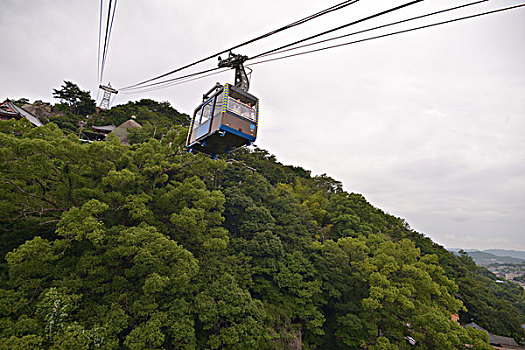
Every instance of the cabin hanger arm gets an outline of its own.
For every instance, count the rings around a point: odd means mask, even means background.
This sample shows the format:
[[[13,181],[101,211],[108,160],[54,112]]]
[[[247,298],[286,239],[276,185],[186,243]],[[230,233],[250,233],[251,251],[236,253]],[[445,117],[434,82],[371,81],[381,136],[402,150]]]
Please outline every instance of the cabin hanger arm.
[[[247,56],[234,54],[235,53],[230,52],[229,57],[223,60],[219,56],[219,62],[218,66],[221,68],[227,67],[235,69],[235,81],[234,86],[242,90],[247,92],[249,88],[249,80],[244,67],[243,64],[248,58]]]

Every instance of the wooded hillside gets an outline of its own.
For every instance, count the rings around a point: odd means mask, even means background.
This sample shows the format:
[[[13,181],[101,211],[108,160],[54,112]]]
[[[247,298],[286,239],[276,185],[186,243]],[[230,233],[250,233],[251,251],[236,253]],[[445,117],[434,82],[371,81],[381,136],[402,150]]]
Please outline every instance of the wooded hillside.
[[[23,121],[0,122],[1,237],[0,314],[0,349],[300,349],[411,349],[410,339],[415,340],[418,349],[464,349],[464,344],[473,344],[475,349],[490,349],[485,333],[453,323],[450,316],[459,312],[462,322],[474,321],[494,333],[521,339],[525,311],[523,290],[512,284],[498,284],[491,273],[476,266],[465,253],[458,258],[413,229],[402,219],[387,214],[369,204],[363,196],[343,191],[341,183],[327,176],[313,176],[303,168],[281,165],[267,151],[242,149],[224,159],[215,160],[185,152],[183,145],[187,128],[173,125],[160,140],[150,138],[126,147],[111,136],[104,142],[82,143],[72,134],[66,135],[53,123],[33,129]],[[111,118],[121,118],[117,112]]]

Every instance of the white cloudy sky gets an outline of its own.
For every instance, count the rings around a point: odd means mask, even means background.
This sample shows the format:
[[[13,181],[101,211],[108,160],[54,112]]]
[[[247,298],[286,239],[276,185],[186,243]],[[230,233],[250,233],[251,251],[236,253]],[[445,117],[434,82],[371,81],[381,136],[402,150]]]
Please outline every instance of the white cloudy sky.
[[[412,227],[448,247],[525,249],[525,39],[525,7],[516,10],[415,32],[255,66],[250,91],[261,99],[261,117],[257,145],[275,154],[281,162],[311,169],[314,174],[325,173],[343,182],[346,190],[363,194],[374,205],[409,222]],[[256,1],[250,0],[147,0],[119,0],[104,78],[118,88],[144,80],[217,52],[340,2],[305,0]],[[71,80],[97,96],[97,55],[100,2],[93,0],[1,0],[0,36],[2,40],[0,59],[0,99],[24,97],[52,101],[52,89],[59,87],[63,80]],[[239,50],[249,56],[404,3],[398,0],[362,0],[352,6]],[[144,98],[167,100],[180,111],[190,114],[204,92],[217,81],[233,81],[232,71],[171,88],[139,94],[118,94],[115,103]],[[457,0],[426,0],[408,8],[344,30],[342,34],[465,3]],[[383,31],[377,34],[518,4],[519,0],[491,0],[477,6]],[[200,70],[214,67],[217,61],[209,61],[195,68]]]

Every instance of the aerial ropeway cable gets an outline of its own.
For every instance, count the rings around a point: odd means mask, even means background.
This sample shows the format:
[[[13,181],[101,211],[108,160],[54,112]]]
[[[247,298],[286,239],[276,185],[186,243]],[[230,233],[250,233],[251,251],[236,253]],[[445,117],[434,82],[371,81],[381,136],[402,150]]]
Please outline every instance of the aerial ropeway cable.
[[[269,53],[258,55],[258,57],[265,57],[274,55],[299,49],[316,45],[323,43],[341,39],[347,37],[372,31],[408,22],[444,13],[464,8],[471,6],[476,5],[490,1],[491,0],[479,0],[473,2],[429,13],[394,22],[350,33],[329,38],[306,44],[286,48]]]
[[[360,19],[331,29],[308,37],[302,39],[286,45],[265,52],[254,56],[250,57],[250,60],[258,58],[269,54],[286,48],[327,34],[358,24],[381,16],[404,8],[424,1],[425,0],[413,0],[413,1],[400,5]]]
[[[255,96],[248,93],[249,85],[249,77],[246,73],[244,63],[259,58],[264,59],[246,65],[246,67],[349,45],[419,30],[523,7],[523,4],[488,11],[384,34],[290,54],[284,53],[300,49],[400,24],[488,2],[490,0],[478,0],[465,4],[448,8],[326,39],[310,42],[314,39],[416,4],[425,0],[413,0],[403,4],[362,18],[261,53],[251,57],[233,54],[230,49],[227,59],[219,59],[218,67],[159,81],[157,80],[216,56],[214,55],[156,77],[131,86],[120,89],[125,93],[133,93],[151,91],[185,83],[217,74],[222,73],[230,68],[235,69],[235,83],[222,85],[218,83],[204,95],[202,102],[194,111],[186,142],[187,149],[191,152],[204,152],[213,158],[217,155],[227,153],[236,148],[253,143],[257,135],[259,115],[259,99]],[[287,28],[300,24],[324,14],[359,1],[355,0],[339,4],[281,28]],[[261,36],[248,42],[252,42],[266,36]],[[282,55],[274,58],[266,58],[274,55]]]
[[[98,49],[97,66],[97,80],[99,84],[101,83],[100,78],[100,63],[101,65],[100,58],[101,38],[102,27],[103,9],[103,1],[105,0],[101,0],[100,6],[99,25],[98,45]]]
[[[201,59],[194,62],[170,71],[157,76],[153,78],[142,81],[138,83],[120,88],[121,91],[128,90],[140,87],[143,85],[170,75],[191,67],[223,54],[230,52],[236,49],[247,45],[286,30],[300,25],[329,13],[337,11],[356,3],[361,0],[347,0],[313,14],[291,23],[249,40]]]
[[[442,25],[479,17],[492,14],[511,10],[519,8],[525,6],[525,3],[504,8],[498,9],[461,17],[449,20],[434,23],[403,30],[401,30],[385,34],[357,40],[353,41],[329,46],[310,50],[294,54],[291,54],[283,56],[259,61],[252,63],[247,66],[251,66],[263,63],[280,60],[288,58],[312,53],[322,51],[339,47],[351,45],[359,43],[373,40],[392,36],[405,33],[413,32],[418,30],[425,29]]]
[[[260,54],[249,58],[248,61],[294,45],[331,33],[338,30],[379,17],[386,14],[391,13],[423,1],[425,0],[414,0],[407,3],[380,12],[340,26],[300,40]],[[151,82],[153,81],[182,70],[208,59],[215,57],[218,54],[216,54],[182,67],[156,77],[137,84],[119,89],[119,91],[124,91],[128,92],[132,90],[142,90],[142,88],[150,88],[154,86],[175,82],[185,78],[207,73],[218,70],[219,67],[214,68],[186,75],[157,82]],[[235,47],[239,47],[251,42],[255,41],[255,38],[243,44],[234,46]],[[348,4],[354,4],[357,0],[352,1]],[[302,20],[293,23],[304,23]],[[308,17],[316,18],[314,14]],[[337,7],[337,9],[341,9],[343,7]],[[230,50],[223,52],[232,52]]]
[[[103,97],[100,103],[100,109],[109,109],[111,96],[113,94],[117,95],[118,91],[116,89],[112,88],[110,84],[104,85],[102,84],[107,57],[113,24],[117,5],[117,0],[109,0],[109,3],[106,21],[103,50],[101,55],[101,44],[104,0],[101,0],[100,7],[98,46],[97,71],[98,88],[97,97],[97,101],[101,90],[104,92]]]
[[[148,92],[163,89],[169,87],[183,84],[189,82],[202,79],[211,76],[223,73],[230,70],[229,68],[225,68],[221,69],[214,68],[211,73],[204,74],[206,73],[206,71],[202,72],[197,72],[188,76],[179,77],[173,81],[169,81],[162,84],[149,87],[143,87],[143,89],[138,90],[125,91],[120,92],[126,94],[132,94]]]
[[[108,12],[107,17],[105,32],[104,45],[103,47],[102,58],[99,57],[99,61],[101,60],[100,68],[100,72],[99,83],[103,81],[104,70],[108,51],[109,49],[109,45],[115,13],[116,12],[117,0],[113,4],[113,0],[109,0]],[[102,7],[103,0],[102,0],[101,5]],[[100,40],[98,44],[100,45]],[[100,46],[99,50],[100,53]],[[101,13],[102,15],[102,10]]]
[[[352,24],[365,22],[364,21],[378,16],[424,0],[415,1],[384,11],[327,31],[294,42],[250,57],[245,61],[249,61],[259,58],[267,57],[298,49],[307,47],[355,35],[364,33],[415,20],[480,4],[490,0],[480,0],[465,4],[448,8],[390,23],[351,33],[298,46],[295,45],[331,32],[343,27],[347,27]],[[435,23],[419,26],[414,28],[397,31],[385,34],[325,47],[305,51],[293,54],[262,60],[247,64],[246,67],[254,65],[312,53],[373,40],[387,37],[399,34],[406,33],[468,19],[510,10],[525,6],[525,4],[521,4],[500,9],[493,10]],[[130,93],[151,91],[185,83],[224,72],[218,67],[213,68],[148,84],[134,89],[128,89],[125,93]]]

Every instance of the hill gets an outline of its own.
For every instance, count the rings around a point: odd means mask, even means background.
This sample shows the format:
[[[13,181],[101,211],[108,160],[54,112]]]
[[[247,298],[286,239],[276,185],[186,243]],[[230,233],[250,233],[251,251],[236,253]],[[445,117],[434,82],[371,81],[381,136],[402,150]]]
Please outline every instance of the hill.
[[[57,89],[53,89],[53,96],[61,102],[54,105],[38,100],[31,103],[25,97],[13,102],[17,105],[32,113],[44,123],[54,122],[64,133],[82,136],[82,133],[90,133],[94,136],[98,133],[91,128],[95,126],[104,126],[109,125],[118,126],[127,121],[133,116],[142,128],[131,131],[130,142],[142,142],[150,138],[155,138],[159,139],[168,132],[173,125],[189,126],[190,119],[188,115],[179,112],[170,105],[168,101],[160,102],[149,99],[142,99],[138,101],[131,101],[124,104],[115,106],[109,110],[100,110],[95,107],[95,102],[91,97],[90,92],[81,90],[75,83],[65,80],[63,85]]]
[[[145,137],[126,147],[110,136],[106,142],[81,143],[73,134],[66,135],[53,123],[34,129],[22,121],[0,122],[0,178],[2,182],[0,201],[0,253],[3,259],[0,276],[0,348],[18,349],[83,348],[130,349],[158,348],[239,349],[383,349],[406,348],[410,337],[422,349],[460,349],[471,343],[478,349],[490,349],[484,332],[462,328],[450,316],[459,312],[461,322],[475,322],[495,334],[523,338],[524,300],[522,288],[510,283],[500,284],[492,273],[477,266],[467,254],[454,255],[416,231],[403,220],[372,206],[361,194],[342,191],[342,183],[325,175],[313,176],[307,169],[279,164],[276,157],[261,149],[240,149],[223,159],[214,160],[185,152],[186,127],[172,124],[161,138]],[[130,105],[127,113],[137,112]]]
[[[521,251],[512,250],[500,249],[489,249],[483,251],[497,256],[506,257],[511,257],[519,259],[525,260],[525,252]]]
[[[500,249],[490,250],[474,250],[468,249],[464,250],[476,263],[480,265],[501,264],[506,265],[511,264],[525,265],[525,259],[520,258],[518,257],[523,255],[521,253],[525,254],[525,252],[516,251]],[[448,249],[453,252],[457,253],[462,249]],[[499,254],[494,254],[493,252],[497,252]]]
[[[508,256],[498,256],[485,251],[481,252],[469,252],[468,255],[472,257],[476,263],[483,265],[494,264],[521,264],[521,265],[525,264],[525,260],[512,257]]]

